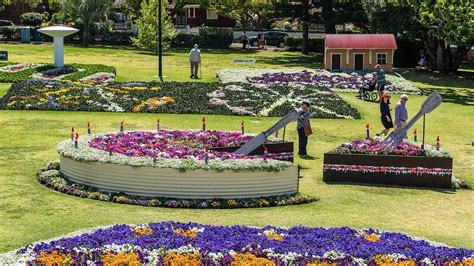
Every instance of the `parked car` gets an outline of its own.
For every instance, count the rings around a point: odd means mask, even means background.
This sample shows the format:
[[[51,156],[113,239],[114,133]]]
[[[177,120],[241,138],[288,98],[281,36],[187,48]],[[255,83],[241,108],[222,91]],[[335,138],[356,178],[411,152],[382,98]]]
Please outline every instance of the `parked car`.
[[[285,46],[285,38],[289,36],[287,33],[276,31],[271,31],[263,33],[266,41],[266,45],[275,46],[282,48]],[[253,36],[249,38],[249,44],[254,47],[258,47],[258,36]]]
[[[0,20],[0,26],[15,26],[15,25],[12,21],[6,20]]]

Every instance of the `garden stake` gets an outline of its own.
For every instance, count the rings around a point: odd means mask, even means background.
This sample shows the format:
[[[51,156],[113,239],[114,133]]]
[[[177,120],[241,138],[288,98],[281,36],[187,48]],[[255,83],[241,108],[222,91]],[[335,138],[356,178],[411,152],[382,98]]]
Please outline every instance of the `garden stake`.
[[[124,121],[121,121],[120,126],[120,133],[122,133],[123,135],[124,131]]]
[[[244,125],[244,121],[242,118],[241,125],[241,132],[243,136],[245,133]]]
[[[110,140],[109,139],[108,144],[109,155],[112,156],[112,141]]]
[[[87,121],[87,124],[88,134],[90,138],[91,132],[90,123],[88,122]]]
[[[160,131],[160,120],[158,117],[157,122],[157,131]]]
[[[366,138],[369,139],[370,137],[370,127],[368,122],[365,126],[366,130]]]
[[[416,128],[413,132],[413,138],[414,142],[417,142],[417,132]]]
[[[202,118],[202,131],[205,132],[206,130],[206,120],[204,116]]]
[[[78,138],[79,136],[77,132],[76,131],[75,138],[75,148],[78,148]]]
[[[436,150],[439,151],[440,149],[440,138],[441,137],[437,136],[436,141]]]
[[[205,149],[205,165],[208,165],[209,154],[208,153],[208,146],[206,146]]]
[[[71,134],[70,135],[71,141],[74,141],[74,127],[72,127],[71,130]]]

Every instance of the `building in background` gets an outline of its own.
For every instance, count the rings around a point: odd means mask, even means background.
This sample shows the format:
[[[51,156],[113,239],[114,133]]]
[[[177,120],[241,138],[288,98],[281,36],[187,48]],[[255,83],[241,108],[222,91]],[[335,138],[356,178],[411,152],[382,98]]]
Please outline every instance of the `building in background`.
[[[174,25],[178,28],[196,28],[201,26],[224,27],[236,27],[236,20],[216,13],[215,11],[205,8],[198,4],[177,4],[175,0],[171,0],[170,3],[170,11]]]
[[[396,40],[393,34],[325,34],[324,64],[324,68],[328,70],[340,70],[353,71],[372,70],[376,64],[380,64],[385,71],[391,72],[393,69],[393,60],[395,51],[397,48]]]

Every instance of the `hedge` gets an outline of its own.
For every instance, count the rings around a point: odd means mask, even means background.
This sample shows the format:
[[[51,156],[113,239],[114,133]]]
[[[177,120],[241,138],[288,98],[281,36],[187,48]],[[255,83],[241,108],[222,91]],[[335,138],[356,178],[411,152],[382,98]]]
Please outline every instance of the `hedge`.
[[[298,51],[302,50],[303,39],[302,37],[298,37],[290,36],[285,39],[285,46],[287,46],[289,50]],[[322,53],[324,52],[324,39],[316,38],[309,38],[309,44],[308,42],[309,47],[309,51],[313,52]]]
[[[232,43],[233,39],[233,28],[215,27],[202,27],[198,29],[200,34],[179,32],[172,42],[172,47],[183,47],[190,48],[197,44],[203,48],[229,48]]]

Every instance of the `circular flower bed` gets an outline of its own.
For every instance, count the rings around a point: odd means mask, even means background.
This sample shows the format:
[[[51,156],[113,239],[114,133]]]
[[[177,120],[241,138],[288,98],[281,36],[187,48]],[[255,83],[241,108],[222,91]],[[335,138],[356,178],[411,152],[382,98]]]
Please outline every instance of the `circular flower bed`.
[[[449,157],[449,153],[445,151],[440,150],[436,150],[433,146],[429,145],[425,145],[425,149],[422,149],[420,145],[407,140],[404,140],[400,145],[395,147],[391,146],[384,142],[382,138],[374,137],[376,138],[365,139],[361,139],[346,143],[340,146],[333,150],[334,153],[347,154],[359,154],[382,155],[390,155],[413,156],[443,157]]]
[[[200,160],[204,160],[207,153],[210,160],[219,158],[224,159],[249,159],[264,158],[263,155],[249,156],[227,152],[223,152],[213,151],[212,148],[224,147],[241,146],[253,138],[253,135],[243,135],[238,132],[204,131],[174,130],[161,130],[156,132],[146,131],[136,131],[119,134],[114,133],[96,137],[90,141],[89,145],[93,148],[105,151],[110,151],[130,156],[142,157],[146,156],[158,158],[185,159],[193,158]],[[281,157],[282,154],[267,154],[265,158],[269,159]],[[207,152],[205,147],[209,149]],[[284,155],[291,155],[286,153]]]
[[[162,222],[137,225],[119,225],[87,231],[48,241],[28,245],[16,251],[2,255],[1,260],[10,263],[18,263],[39,264],[48,262],[60,265],[180,265],[319,265],[323,263],[334,263],[341,265],[456,265],[462,263],[469,265],[474,262],[474,250],[452,248],[424,240],[416,239],[402,233],[384,232],[370,229],[364,230],[357,230],[346,227],[338,228],[315,228],[300,226],[281,228],[270,226],[259,228],[238,225],[230,226],[214,226],[195,223]]]

